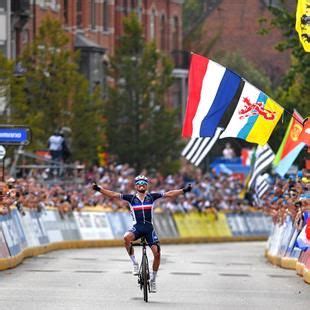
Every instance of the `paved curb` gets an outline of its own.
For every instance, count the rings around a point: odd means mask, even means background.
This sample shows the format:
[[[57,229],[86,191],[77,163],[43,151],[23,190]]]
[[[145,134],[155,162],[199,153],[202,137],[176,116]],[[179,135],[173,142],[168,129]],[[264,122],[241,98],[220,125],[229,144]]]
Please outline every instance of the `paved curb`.
[[[305,283],[310,284],[310,270],[307,269],[303,263],[299,262],[296,258],[292,258],[282,257],[270,255],[268,251],[266,249],[265,254],[265,256],[269,262],[285,269],[291,269],[296,270],[296,273],[302,277]]]

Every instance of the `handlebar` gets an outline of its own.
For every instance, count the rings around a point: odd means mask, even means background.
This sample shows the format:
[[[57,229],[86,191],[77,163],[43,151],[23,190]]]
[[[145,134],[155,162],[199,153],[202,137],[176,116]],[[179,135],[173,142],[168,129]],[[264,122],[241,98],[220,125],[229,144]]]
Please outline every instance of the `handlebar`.
[[[148,244],[146,241],[145,237],[141,237],[141,238],[140,242],[131,242],[131,245],[134,246],[147,246]]]

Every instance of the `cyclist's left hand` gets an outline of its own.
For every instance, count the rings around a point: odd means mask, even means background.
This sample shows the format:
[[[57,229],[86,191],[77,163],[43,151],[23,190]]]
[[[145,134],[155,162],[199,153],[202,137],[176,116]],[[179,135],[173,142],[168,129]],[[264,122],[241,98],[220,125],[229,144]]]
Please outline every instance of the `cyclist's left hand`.
[[[191,191],[192,190],[192,186],[193,185],[189,184],[187,186],[183,188],[183,192],[184,194]]]

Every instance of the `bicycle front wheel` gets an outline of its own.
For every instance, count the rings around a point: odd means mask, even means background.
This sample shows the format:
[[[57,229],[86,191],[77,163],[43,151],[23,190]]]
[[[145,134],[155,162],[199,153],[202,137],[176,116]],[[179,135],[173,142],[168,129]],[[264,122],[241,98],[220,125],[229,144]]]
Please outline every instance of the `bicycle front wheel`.
[[[148,263],[146,258],[144,255],[142,262],[142,269],[143,287],[144,301],[147,302],[148,302]]]

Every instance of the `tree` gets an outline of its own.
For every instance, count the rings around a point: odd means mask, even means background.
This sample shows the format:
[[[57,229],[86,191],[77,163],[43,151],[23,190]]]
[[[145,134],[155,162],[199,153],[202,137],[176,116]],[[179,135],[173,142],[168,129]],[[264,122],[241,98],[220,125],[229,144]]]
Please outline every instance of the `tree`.
[[[285,1],[282,0],[282,5],[275,7],[269,7],[274,17],[268,24],[264,18],[260,21],[262,25],[261,33],[267,35],[275,28],[280,29],[285,39],[282,41],[277,43],[276,48],[280,51],[291,50],[292,59],[290,67],[281,84],[278,88],[276,94],[276,98],[287,110],[292,111],[295,107],[304,117],[308,112],[308,103],[310,92],[310,54],[305,52],[299,40],[298,34],[295,29],[296,18],[295,17],[296,12],[288,10],[285,5]]]
[[[33,139],[30,149],[45,148],[48,136],[57,129],[65,126],[70,127],[71,116],[70,112],[73,96],[73,90],[78,76],[77,55],[68,49],[69,39],[65,32],[63,31],[59,22],[50,18],[46,18],[42,23],[39,29],[38,35],[31,44],[27,46],[19,60],[24,72],[20,78],[24,80],[25,101],[14,102],[14,93],[11,102],[12,112],[12,116],[15,122],[22,120],[24,124],[28,126],[32,129]]]
[[[13,90],[11,94],[12,121],[26,125],[31,128],[33,140],[29,148],[33,150],[46,148],[48,138],[54,131],[64,127],[72,128],[72,150],[73,157],[90,162],[96,161],[96,147],[103,142],[99,138],[102,130],[98,125],[97,119],[101,117],[98,108],[99,93],[90,94],[88,88],[88,81],[79,71],[78,61],[79,53],[71,50],[69,46],[69,37],[62,28],[60,22],[48,17],[42,23],[37,36],[32,43],[27,46],[19,60],[24,72],[19,78],[23,86],[24,95],[23,100],[16,100],[18,93]]]
[[[9,124],[11,121],[11,111],[9,103],[13,97],[14,101],[17,105],[25,101],[24,86],[24,79],[20,78],[14,74],[14,62],[8,59],[0,52],[0,99],[4,109],[1,114],[0,118],[1,124]],[[22,121],[17,125],[23,125],[23,121]]]
[[[237,52],[231,53],[225,53],[224,55],[218,56],[219,60],[219,63],[233,70],[252,84],[266,93],[270,95],[271,89],[271,82],[267,75],[263,72],[258,69],[249,61]]]
[[[98,160],[98,148],[105,144],[105,123],[103,117],[103,106],[101,96],[101,91],[98,87],[91,96],[85,98],[85,93],[88,93],[88,83],[84,78],[80,77],[75,92],[75,100],[72,109],[72,120],[71,124],[72,134],[72,149],[73,159],[82,161],[89,164],[96,163]]]
[[[305,52],[299,40],[298,34],[295,29],[295,25],[296,21],[295,16],[296,12],[288,10],[285,4],[287,1],[282,0],[282,5],[275,7],[269,7],[274,17],[268,24],[266,20],[261,20],[262,26],[261,33],[267,35],[273,28],[277,28],[281,30],[285,39],[277,44],[276,47],[279,51],[290,50],[292,57],[291,65],[286,75],[283,77],[283,81],[276,91],[276,95],[275,99],[291,114],[295,108],[303,116],[305,117],[309,116],[310,75],[310,54]],[[271,138],[271,144],[279,146],[282,140],[291,116],[284,112],[285,118],[285,123],[279,126]],[[303,157],[304,153],[300,153],[299,159]]]
[[[154,43],[145,43],[142,34],[142,27],[135,14],[124,19],[124,35],[120,38],[115,57],[111,61],[111,66],[108,74],[113,81],[108,90],[108,97],[105,103],[105,113],[107,120],[107,131],[108,151],[117,157],[120,162],[126,162],[138,169],[142,168],[167,169],[168,165],[179,157],[180,146],[178,137],[180,133],[176,110],[168,107],[165,101],[165,95],[172,82],[172,65],[168,58],[158,52]]]

